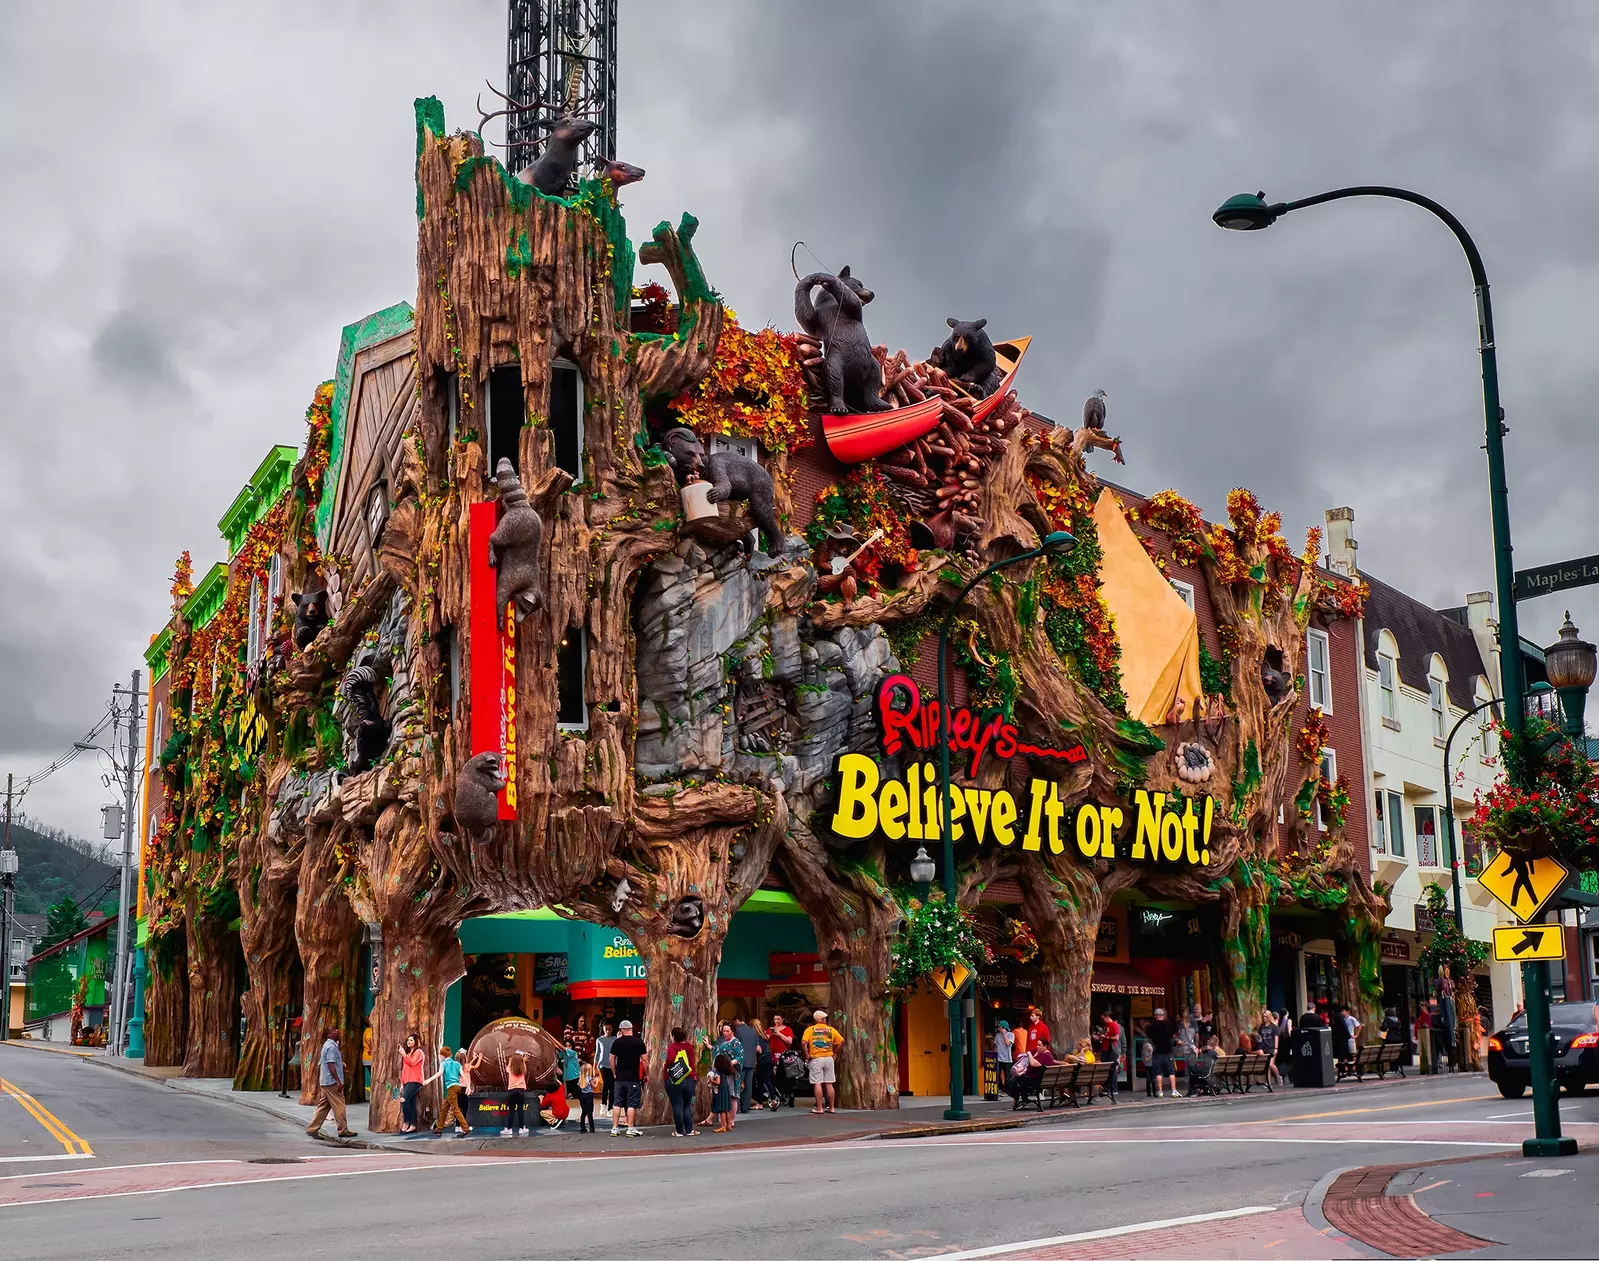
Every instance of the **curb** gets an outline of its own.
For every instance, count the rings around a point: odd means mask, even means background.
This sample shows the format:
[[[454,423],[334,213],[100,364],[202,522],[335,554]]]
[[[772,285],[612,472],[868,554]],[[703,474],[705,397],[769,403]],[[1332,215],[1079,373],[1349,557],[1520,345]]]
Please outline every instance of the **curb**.
[[[1303,1214],[1307,1222],[1319,1233],[1337,1242],[1342,1243],[1371,1258],[1389,1258],[1391,1254],[1379,1250],[1330,1223],[1324,1214],[1323,1207],[1327,1191],[1340,1176],[1365,1166],[1346,1166],[1331,1170],[1318,1180],[1307,1195],[1302,1207]]]

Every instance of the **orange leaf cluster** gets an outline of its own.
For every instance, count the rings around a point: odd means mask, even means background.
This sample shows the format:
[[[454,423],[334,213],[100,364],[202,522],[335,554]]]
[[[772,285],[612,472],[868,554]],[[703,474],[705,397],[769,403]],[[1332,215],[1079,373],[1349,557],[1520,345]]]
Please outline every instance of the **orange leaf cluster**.
[[[812,444],[806,388],[794,337],[768,327],[753,333],[743,329],[729,311],[724,321],[711,371],[695,386],[674,398],[670,405],[683,425],[702,435],[719,433],[755,438],[769,451],[797,451]]]

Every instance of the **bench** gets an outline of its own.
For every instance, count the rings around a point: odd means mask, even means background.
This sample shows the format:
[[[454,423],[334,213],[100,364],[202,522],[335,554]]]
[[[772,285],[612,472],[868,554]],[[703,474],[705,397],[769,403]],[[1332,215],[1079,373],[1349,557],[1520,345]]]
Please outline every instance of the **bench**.
[[[1375,1043],[1359,1048],[1353,1061],[1345,1061],[1339,1068],[1339,1078],[1354,1077],[1357,1082],[1363,1081],[1366,1074],[1375,1074],[1379,1080],[1384,1079],[1389,1071],[1397,1070],[1401,1078],[1405,1076],[1402,1061],[1405,1049],[1401,1041],[1386,1043]]]
[[[1013,1085],[1014,1110],[1020,1110],[1030,1102],[1041,1112],[1047,1106],[1052,1108],[1068,1104],[1078,1108],[1084,1100],[1091,1103],[1098,1094],[1106,1094],[1116,1101],[1109,1087],[1117,1065],[1108,1062],[1101,1064],[1057,1064],[1046,1067],[1038,1078],[1018,1078]]]
[[[1228,1070],[1217,1079],[1231,1093],[1247,1093],[1254,1085],[1264,1085],[1269,1092],[1274,1092],[1270,1077],[1271,1057],[1262,1053],[1249,1053],[1225,1057],[1229,1062]]]

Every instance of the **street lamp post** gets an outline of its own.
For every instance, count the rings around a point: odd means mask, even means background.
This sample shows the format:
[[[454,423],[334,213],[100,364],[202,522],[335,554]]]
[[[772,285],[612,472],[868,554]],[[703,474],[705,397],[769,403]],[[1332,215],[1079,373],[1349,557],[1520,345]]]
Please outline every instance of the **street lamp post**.
[[[1445,801],[1444,810],[1447,842],[1451,859],[1455,925],[1461,936],[1465,935],[1463,912],[1462,861],[1456,835],[1453,811],[1451,753],[1453,739],[1468,720],[1486,708],[1500,705],[1499,698],[1493,697],[1476,705],[1457,720],[1449,732],[1445,742],[1443,758],[1444,793]]]
[[[957,613],[970,591],[990,575],[1011,566],[1075,544],[1075,537],[1067,531],[1054,531],[1045,536],[1039,547],[989,565],[966,583],[952,601],[940,625],[938,641],[938,670],[937,687],[940,727],[940,830],[943,846],[944,892],[950,908],[956,908],[958,896],[952,834],[953,810],[949,746],[951,737],[947,685],[947,643],[949,630]],[[970,1119],[963,1105],[963,990],[949,996],[950,1105],[943,1115],[948,1120]]]
[[[1506,706],[1506,725],[1512,737],[1519,740],[1524,731],[1523,678],[1515,593],[1503,439],[1506,432],[1500,400],[1489,285],[1479,250],[1461,222],[1439,203],[1412,191],[1388,186],[1358,186],[1339,189],[1296,201],[1268,203],[1263,193],[1234,195],[1213,213],[1213,221],[1224,229],[1246,231],[1262,230],[1290,211],[1347,198],[1372,196],[1404,201],[1430,211],[1450,228],[1467,256],[1474,284],[1479,328],[1479,341],[1499,622],[1501,690]],[[1523,1153],[1531,1157],[1574,1154],[1576,1141],[1561,1136],[1551,1040],[1547,973],[1541,963],[1523,964],[1534,1102],[1535,1137],[1524,1142]]]

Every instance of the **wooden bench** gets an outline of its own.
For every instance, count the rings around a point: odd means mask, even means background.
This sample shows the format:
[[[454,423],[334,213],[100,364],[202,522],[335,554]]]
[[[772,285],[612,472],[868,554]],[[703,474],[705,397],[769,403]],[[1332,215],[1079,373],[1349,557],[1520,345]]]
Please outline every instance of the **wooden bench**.
[[[1358,1048],[1354,1057],[1340,1062],[1337,1075],[1340,1080],[1353,1076],[1357,1082],[1363,1080],[1365,1073],[1380,1073],[1382,1058],[1385,1048],[1380,1042]]]
[[[1274,1092],[1270,1077],[1271,1057],[1259,1052],[1228,1057],[1236,1061],[1236,1065],[1225,1078],[1227,1089],[1237,1093],[1247,1093],[1254,1085],[1264,1085],[1269,1092]]]
[[[1077,1108],[1085,1101],[1091,1103],[1098,1094],[1107,1094],[1115,1101],[1109,1086],[1117,1065],[1108,1062],[1101,1064],[1057,1064],[1046,1067],[1038,1078],[1018,1078],[1013,1085],[1014,1110],[1020,1110],[1031,1102],[1041,1113],[1046,1106],[1052,1108],[1068,1104]]]
[[[1397,1071],[1402,1078],[1406,1076],[1404,1070],[1404,1059],[1408,1049],[1403,1042],[1397,1040],[1383,1045],[1383,1052],[1378,1065],[1378,1075],[1381,1080],[1388,1071]]]

